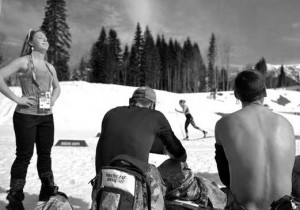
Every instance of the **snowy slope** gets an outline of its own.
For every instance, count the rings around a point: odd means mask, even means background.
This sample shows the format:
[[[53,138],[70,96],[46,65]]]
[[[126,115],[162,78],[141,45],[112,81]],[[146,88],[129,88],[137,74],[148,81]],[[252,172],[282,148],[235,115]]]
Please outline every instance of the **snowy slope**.
[[[54,107],[55,133],[55,143],[60,139],[74,139],[87,141],[88,147],[64,147],[54,146],[52,153],[53,169],[56,181],[61,191],[65,192],[76,209],[87,210],[90,205],[91,186],[87,183],[95,176],[94,161],[95,152],[97,141],[96,134],[101,131],[101,122],[105,113],[110,109],[120,105],[126,105],[136,87],[127,87],[115,85],[99,84],[94,84],[83,82],[61,82],[61,95]],[[175,108],[180,109],[178,103],[179,99],[185,99],[198,126],[207,130],[212,136],[216,121],[224,114],[230,113],[240,109],[241,104],[237,103],[232,92],[219,92],[216,100],[210,99],[209,93],[177,94],[164,91],[156,91],[158,100],[157,109],[165,114],[178,138],[183,138],[183,127],[185,118],[183,114],[175,112]],[[15,144],[12,120],[15,104],[0,94],[0,209],[2,210],[7,203],[5,199],[6,191],[9,187],[10,168],[15,156]],[[215,139],[211,138],[182,142],[188,153],[188,164],[193,171],[203,173],[212,178],[216,176],[217,170],[214,158],[214,147]],[[281,114],[289,120],[294,127],[296,135],[300,135],[300,116],[293,113],[300,113],[300,92],[281,90],[267,90],[268,97],[265,102],[273,111]],[[28,172],[25,189],[25,198],[24,203],[26,210],[32,210],[38,199],[40,184],[36,169],[36,154],[34,154]],[[157,165],[167,158],[166,156],[158,155],[151,155],[149,161]],[[190,138],[202,137],[202,133],[190,127]],[[20,94],[20,88],[11,88],[16,94]],[[300,148],[297,141],[297,154],[300,154]]]

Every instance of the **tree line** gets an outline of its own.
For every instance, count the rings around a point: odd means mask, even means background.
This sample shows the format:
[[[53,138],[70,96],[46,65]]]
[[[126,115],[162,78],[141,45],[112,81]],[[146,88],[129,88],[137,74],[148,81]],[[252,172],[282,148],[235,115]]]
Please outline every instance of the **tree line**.
[[[123,51],[116,31],[113,28],[108,31],[103,27],[97,40],[91,47],[90,59],[86,61],[82,58],[78,68],[74,71],[73,80],[85,80],[90,82],[116,84],[131,86],[148,86],[157,89],[175,92],[197,92],[208,91],[216,87],[215,65],[216,55],[216,46],[214,33],[212,36],[208,55],[209,65],[209,69],[206,66],[199,47],[197,43],[192,41],[188,36],[182,45],[175,39],[166,40],[163,35],[158,35],[154,38],[148,25],[143,33],[139,22],[137,24],[131,47],[126,44]]]

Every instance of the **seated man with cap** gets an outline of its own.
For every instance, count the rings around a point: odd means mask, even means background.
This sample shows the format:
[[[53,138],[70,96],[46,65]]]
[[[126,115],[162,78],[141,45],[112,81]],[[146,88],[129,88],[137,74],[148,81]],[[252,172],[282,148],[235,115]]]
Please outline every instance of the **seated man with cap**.
[[[165,209],[164,204],[164,199],[165,189],[159,173],[155,166],[148,163],[149,154],[155,147],[156,153],[164,151],[172,159],[185,162],[187,157],[186,152],[184,148],[178,139],[174,134],[168,121],[164,115],[155,109],[156,99],[156,94],[150,87],[141,87],[136,89],[129,101],[129,106],[122,106],[114,108],[107,112],[103,118],[102,125],[101,134],[97,145],[95,162],[96,164],[96,174],[100,172],[102,167],[115,164],[116,159],[122,158],[120,163],[124,165],[124,161],[137,168],[150,180],[151,190],[151,208],[156,210]]]
[[[136,89],[129,101],[129,106],[122,106],[114,108],[107,112],[104,117],[102,123],[101,135],[99,139],[96,151],[96,173],[98,173],[101,167],[109,165],[113,158],[119,155],[127,155],[135,158],[143,162],[148,163],[149,153],[156,138],[160,139],[170,157],[180,161],[186,161],[187,156],[184,148],[178,139],[174,134],[168,121],[164,115],[159,111],[155,110],[156,96],[154,90],[148,87],[141,87]]]

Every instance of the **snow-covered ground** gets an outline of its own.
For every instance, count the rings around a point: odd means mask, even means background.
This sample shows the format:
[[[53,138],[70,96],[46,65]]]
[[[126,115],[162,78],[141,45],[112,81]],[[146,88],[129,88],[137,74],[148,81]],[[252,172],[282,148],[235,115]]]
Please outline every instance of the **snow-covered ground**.
[[[87,183],[95,176],[94,162],[96,145],[98,140],[96,136],[101,130],[101,122],[104,115],[110,109],[120,105],[127,105],[129,99],[136,88],[115,85],[95,84],[83,82],[61,82],[61,95],[53,108],[55,124],[55,143],[60,139],[83,140],[87,143],[88,147],[66,147],[54,146],[52,152],[53,169],[56,182],[62,191],[67,194],[75,209],[86,210],[91,206],[91,185]],[[178,102],[181,99],[185,99],[188,105],[197,125],[209,132],[210,138],[187,141],[181,141],[188,153],[188,164],[194,172],[198,172],[212,179],[217,179],[217,170],[214,158],[214,146],[215,140],[213,136],[215,123],[224,114],[240,109],[241,104],[237,103],[232,92],[222,92],[218,93],[216,100],[212,100],[209,93],[177,94],[164,91],[156,91],[158,100],[157,109],[165,114],[178,138],[182,139],[184,135],[183,127],[185,119],[183,114],[175,112],[175,108],[180,109]],[[6,201],[6,192],[9,188],[10,169],[15,157],[15,142],[12,124],[12,116],[15,108],[15,104],[0,94],[0,210],[5,209]],[[272,110],[285,116],[294,126],[295,135],[300,136],[300,115],[294,115],[300,112],[300,92],[283,90],[267,90],[268,96],[265,102]],[[25,196],[24,205],[26,210],[32,210],[36,205],[40,187],[40,183],[36,169],[36,154],[34,154],[28,171],[25,188]],[[158,165],[168,157],[161,155],[150,155],[150,162]],[[202,137],[202,133],[189,126],[190,139]],[[20,88],[11,88],[16,94],[20,95]],[[297,141],[297,154],[300,154],[300,146]],[[291,102],[282,106],[287,100]]]

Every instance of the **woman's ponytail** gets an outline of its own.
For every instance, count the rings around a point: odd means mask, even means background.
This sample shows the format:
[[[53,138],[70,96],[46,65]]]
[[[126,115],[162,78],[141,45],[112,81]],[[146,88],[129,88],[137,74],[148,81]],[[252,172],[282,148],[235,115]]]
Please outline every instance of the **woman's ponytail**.
[[[31,40],[32,42],[33,37],[36,32],[37,31],[35,31],[31,29],[29,29],[27,36],[25,38],[21,52],[20,56],[23,56],[31,54],[33,49],[31,48],[33,48],[30,44]]]

